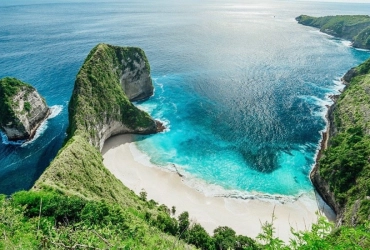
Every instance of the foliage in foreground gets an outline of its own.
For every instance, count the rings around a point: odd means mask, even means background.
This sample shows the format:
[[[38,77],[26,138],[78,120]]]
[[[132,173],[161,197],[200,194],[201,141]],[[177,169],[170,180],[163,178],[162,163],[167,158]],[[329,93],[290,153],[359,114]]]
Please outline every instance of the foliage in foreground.
[[[176,238],[162,232],[157,228],[149,225],[129,211],[118,206],[101,201],[90,201],[74,196],[67,196],[49,192],[18,192],[9,199],[2,196],[0,200],[0,228],[1,232],[0,241],[0,249],[6,249],[10,248],[23,249],[117,249],[184,249],[186,244],[182,241],[176,242]]]
[[[162,205],[158,208],[166,211],[166,215],[156,216],[147,215],[140,209],[124,209],[118,205],[100,201],[91,201],[75,196],[67,196],[53,192],[37,191],[24,191],[13,194],[10,199],[0,195],[0,249],[192,249],[192,245],[200,249],[220,250],[225,249],[334,249],[370,249],[370,223],[355,228],[341,227],[333,230],[333,225],[322,218],[313,226],[311,231],[298,232],[292,231],[294,237],[290,241],[288,245],[275,236],[275,229],[272,222],[267,222],[262,225],[262,231],[255,240],[245,236],[237,235],[234,230],[228,227],[219,227],[214,230],[213,236],[209,235],[200,224],[190,222],[188,212],[181,213],[177,220],[169,215],[169,209]],[[147,205],[157,206],[155,201],[146,201]]]

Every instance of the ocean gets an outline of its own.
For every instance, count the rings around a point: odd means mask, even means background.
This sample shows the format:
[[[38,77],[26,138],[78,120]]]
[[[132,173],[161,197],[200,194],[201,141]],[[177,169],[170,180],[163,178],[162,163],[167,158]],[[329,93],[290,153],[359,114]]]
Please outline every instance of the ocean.
[[[151,162],[161,167],[173,170],[173,163],[184,176],[188,184],[208,195],[246,198],[253,197],[296,197],[313,190],[308,175],[313,166],[321,135],[326,126],[325,117],[328,106],[332,104],[330,95],[339,94],[343,86],[339,80],[346,71],[370,57],[370,52],[352,48],[349,42],[320,33],[317,29],[297,24],[294,18],[301,14],[318,16],[342,14],[370,14],[370,3],[324,3],[315,1],[261,0],[243,1],[239,0],[225,1],[216,0],[154,1],[40,1],[0,1],[0,78],[11,75],[35,86],[52,108],[54,114],[41,127],[35,139],[24,144],[8,142],[5,136],[1,134],[0,153],[0,193],[10,194],[16,191],[30,188],[55,156],[63,143],[68,125],[68,105],[76,75],[89,51],[100,42],[123,46],[136,46],[144,49],[151,65],[155,94],[148,100],[135,104],[163,122],[167,128],[164,133],[147,136],[136,136],[138,149],[149,156]]]

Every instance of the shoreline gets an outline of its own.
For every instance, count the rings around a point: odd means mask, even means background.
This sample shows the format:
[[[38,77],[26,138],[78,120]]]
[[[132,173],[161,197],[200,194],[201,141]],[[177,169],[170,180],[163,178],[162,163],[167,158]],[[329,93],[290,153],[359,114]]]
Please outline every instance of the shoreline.
[[[147,194],[148,200],[152,199],[160,204],[164,204],[169,208],[176,206],[176,217],[184,211],[188,211],[190,216],[191,221],[199,223],[205,228],[208,233],[213,234],[213,230],[219,226],[229,226],[239,234],[245,235],[254,238],[261,232],[261,225],[266,222],[271,222],[273,213],[275,215],[274,224],[276,235],[287,243],[292,236],[290,230],[291,227],[297,230],[307,230],[311,228],[311,225],[317,221],[316,211],[326,216],[330,220],[334,220],[333,215],[331,210],[314,191],[302,195],[294,201],[280,202],[274,200],[254,199],[239,199],[233,198],[208,196],[185,184],[185,179],[175,171],[166,170],[154,165],[147,166],[136,160],[142,158],[148,158],[136,148],[133,135],[126,134],[112,137],[106,141],[102,150],[103,160],[105,166],[113,174],[126,186],[137,194],[144,190]]]

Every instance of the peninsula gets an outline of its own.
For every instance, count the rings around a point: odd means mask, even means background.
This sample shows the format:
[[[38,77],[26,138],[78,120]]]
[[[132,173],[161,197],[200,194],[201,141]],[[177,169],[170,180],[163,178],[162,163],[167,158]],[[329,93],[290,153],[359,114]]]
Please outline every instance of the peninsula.
[[[153,119],[145,112],[133,105],[123,90],[124,88],[131,93],[135,93],[132,98],[147,98],[152,94],[153,87],[150,75],[150,66],[143,51],[138,48],[119,47],[106,44],[99,44],[90,51],[76,78],[75,85],[69,105],[69,126],[67,130],[68,135],[64,146],[35,184],[35,189],[52,188],[64,193],[75,194],[90,199],[103,197],[119,203],[124,203],[122,192],[123,185],[110,174],[104,167],[100,151],[104,144],[105,140],[114,135],[128,133],[148,134],[160,131],[163,127],[160,122]],[[135,86],[139,84],[142,88]]]
[[[37,129],[40,125],[49,115],[50,111],[43,97],[41,97],[34,87],[15,78],[6,77],[0,80],[0,129],[3,130],[9,141],[27,140],[32,139]]]
[[[358,48],[366,49],[370,49],[370,16],[366,15],[339,15],[335,16],[315,17],[304,15],[299,15],[296,19],[300,24],[314,27],[319,28],[321,32],[340,38],[348,40],[352,42],[352,46]]]

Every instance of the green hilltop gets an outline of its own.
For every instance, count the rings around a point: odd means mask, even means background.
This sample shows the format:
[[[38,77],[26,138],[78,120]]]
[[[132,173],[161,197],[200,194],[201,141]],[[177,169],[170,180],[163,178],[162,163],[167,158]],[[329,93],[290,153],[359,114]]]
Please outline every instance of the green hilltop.
[[[370,49],[370,16],[366,15],[340,15],[334,16],[314,17],[305,15],[301,15],[296,18],[299,24],[315,27],[320,29],[320,31],[333,36],[351,41],[353,46],[357,48]]]

